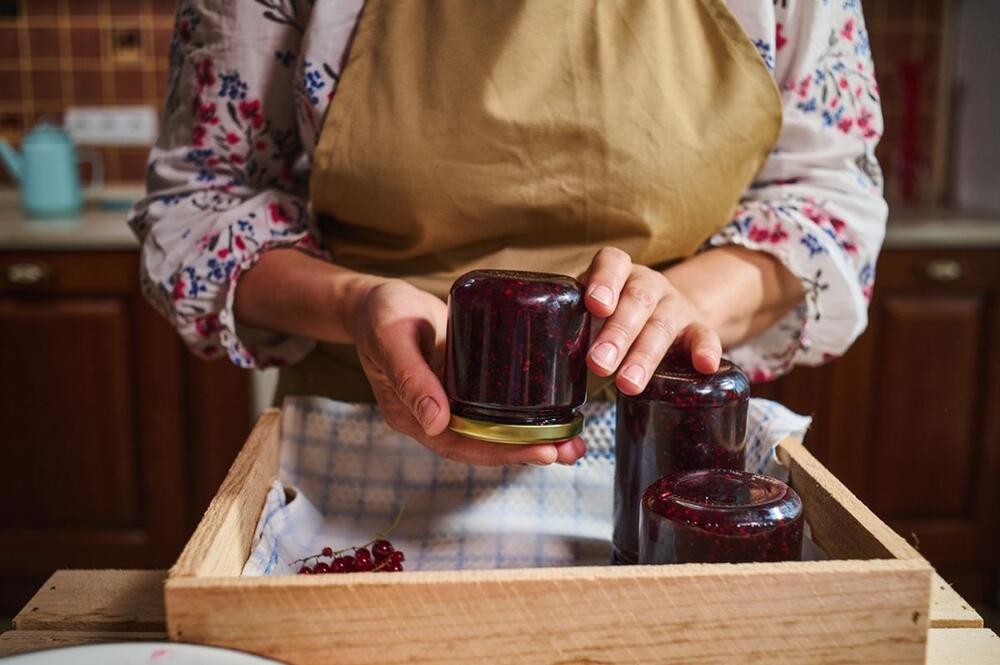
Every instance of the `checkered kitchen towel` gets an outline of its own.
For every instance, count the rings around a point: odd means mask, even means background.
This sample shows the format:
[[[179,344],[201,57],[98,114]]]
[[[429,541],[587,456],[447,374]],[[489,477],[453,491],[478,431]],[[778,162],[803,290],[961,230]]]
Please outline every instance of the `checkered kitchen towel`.
[[[269,492],[254,537],[254,547],[242,573],[248,576],[292,574],[298,568],[290,563],[330,545],[335,550],[366,542],[392,523],[402,505],[404,514],[389,538],[406,553],[406,569],[448,569],[608,564],[611,550],[615,407],[608,402],[585,405],[588,454],[573,466],[476,467],[444,460],[414,440],[389,429],[375,406],[343,403],[320,398],[296,397],[285,401],[282,412],[282,455],[280,475]],[[811,421],[773,402],[751,399],[748,433],[748,469],[773,475],[783,475],[772,452],[775,444],[786,435],[803,436]]]

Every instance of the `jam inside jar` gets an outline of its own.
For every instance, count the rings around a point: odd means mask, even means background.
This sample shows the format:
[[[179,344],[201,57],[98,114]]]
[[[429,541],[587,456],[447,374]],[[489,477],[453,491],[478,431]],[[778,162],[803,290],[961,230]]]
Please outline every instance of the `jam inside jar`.
[[[476,270],[459,277],[450,290],[446,356],[445,385],[452,413],[451,429],[467,436],[506,443],[527,443],[564,440],[579,434],[584,421],[579,409],[586,401],[587,373],[585,359],[590,337],[590,316],[584,304],[582,284],[568,276],[518,271]]]
[[[645,390],[637,396],[618,395],[615,438],[614,559],[616,563],[636,563],[638,555],[638,527],[641,493],[656,479],[674,472],[713,468],[743,470],[745,465],[745,442],[750,383],[746,374],[730,360],[722,359],[718,372],[704,375],[693,368],[689,352],[671,351],[658,366]]]
[[[801,560],[802,554],[803,526],[802,501],[795,491],[779,480],[742,471],[714,469],[671,474],[653,483],[643,494],[640,522],[639,564],[772,562]]]

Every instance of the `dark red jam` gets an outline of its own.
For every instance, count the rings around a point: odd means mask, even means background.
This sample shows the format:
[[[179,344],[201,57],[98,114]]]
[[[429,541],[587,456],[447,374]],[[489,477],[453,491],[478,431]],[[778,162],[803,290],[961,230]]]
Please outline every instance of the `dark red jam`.
[[[639,564],[772,562],[800,560],[802,555],[803,523],[802,504],[797,493],[780,480],[743,471],[714,469],[671,474],[653,483],[643,494],[640,524]]]
[[[560,275],[513,271],[477,270],[465,274],[454,283],[450,292],[445,385],[453,415],[493,423],[517,425],[547,425],[570,422],[579,417],[578,409],[586,401],[587,373],[585,358],[590,338],[590,316],[583,301],[583,286],[573,278]]]
[[[636,396],[619,395],[617,401],[616,442],[616,468],[614,506],[614,558],[617,563],[636,563],[638,555],[638,536],[639,504],[642,491],[658,478],[675,472],[712,468],[743,470],[745,465],[745,442],[750,383],[746,374],[736,365],[724,359],[715,375],[702,374],[692,367],[689,353],[671,352],[662,361],[644,391]]]

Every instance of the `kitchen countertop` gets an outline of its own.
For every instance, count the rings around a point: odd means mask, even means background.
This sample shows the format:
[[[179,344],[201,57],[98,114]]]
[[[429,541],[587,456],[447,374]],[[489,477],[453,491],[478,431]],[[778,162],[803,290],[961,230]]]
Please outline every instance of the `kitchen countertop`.
[[[21,212],[18,193],[12,189],[0,189],[0,250],[129,250],[138,248],[138,242],[125,223],[126,212],[122,210],[104,210],[99,203],[102,193],[89,196],[83,217],[75,220],[28,220]],[[947,211],[903,211],[892,213],[886,235],[884,249],[1000,249],[1000,215],[978,215]],[[144,194],[141,186],[124,186],[110,191],[121,198],[136,200]]]
[[[138,242],[125,222],[127,212],[123,210],[109,210],[101,208],[100,199],[111,193],[127,200],[136,200],[142,196],[142,188],[122,187],[107,192],[87,195],[84,214],[78,219],[50,220],[27,219],[21,209],[19,196],[16,190],[0,189],[0,250],[133,250],[138,248]]]

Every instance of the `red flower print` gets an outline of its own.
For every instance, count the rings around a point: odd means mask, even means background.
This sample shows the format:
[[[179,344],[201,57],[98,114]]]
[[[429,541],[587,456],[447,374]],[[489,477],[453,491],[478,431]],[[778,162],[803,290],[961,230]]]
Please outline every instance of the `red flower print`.
[[[220,159],[216,157],[213,157],[206,160],[206,165],[209,167],[214,167],[219,165],[220,161]]]
[[[233,240],[235,246],[238,250],[243,251],[246,249],[246,246],[242,236],[236,235]]]
[[[189,42],[191,37],[191,30],[190,21],[186,18],[181,20],[178,27],[178,31],[181,37],[184,42]]]
[[[261,114],[261,104],[260,100],[248,100],[239,102],[239,110],[240,114],[244,119],[248,120],[255,129],[259,129],[263,124],[263,118]]]
[[[811,81],[811,74],[805,76],[800,82],[798,86],[798,93],[800,97],[804,99],[808,96],[808,92]]]
[[[232,145],[239,143],[240,139],[239,135],[234,132],[229,132],[225,138],[226,142]]]
[[[841,30],[841,34],[844,39],[848,41],[852,41],[855,24],[853,18],[849,18],[845,23]]]
[[[202,122],[211,122],[216,116],[216,111],[217,107],[215,103],[200,103],[198,107],[198,119]]]
[[[291,222],[291,218],[285,208],[279,204],[275,203],[271,203],[268,207],[269,214],[273,222],[278,223],[287,223]]]
[[[769,381],[774,378],[774,374],[767,370],[758,368],[752,371],[750,379],[752,383],[763,382]]]
[[[847,81],[846,77],[841,77],[838,82],[840,88],[843,89],[847,89],[849,85],[848,81]]]
[[[172,289],[171,294],[173,300],[176,301],[183,298],[186,285],[182,278],[178,277],[175,282]]]
[[[779,22],[776,25],[776,50],[780,50],[784,47],[787,42],[787,38],[783,34],[783,24]]]
[[[202,316],[195,319],[195,328],[198,334],[203,337],[209,337],[222,329],[217,314],[213,313]]]
[[[213,60],[210,58],[206,58],[199,62],[195,63],[195,69],[197,82],[202,87],[210,86],[214,84],[216,79],[215,79],[213,71]]]
[[[204,141],[207,131],[204,126],[198,125],[194,127],[192,134],[192,145],[195,147],[201,147],[204,145]]]
[[[244,163],[244,158],[240,155],[232,152],[229,156],[230,161],[235,164],[239,165]]]
[[[218,258],[223,259],[227,258],[227,257],[230,253],[228,248],[222,248],[218,250],[217,254]]]
[[[753,224],[749,229],[748,238],[754,242],[766,242],[770,236],[770,232],[766,229]]]
[[[256,142],[255,146],[258,151],[262,151],[266,149],[267,145],[265,141],[264,140],[260,140]]]
[[[867,128],[869,125],[869,121],[873,116],[872,112],[867,109],[863,108],[860,113],[860,115],[857,120],[858,127]]]
[[[842,133],[848,133],[851,128],[853,124],[853,120],[849,118],[843,118],[836,124]]]
[[[768,240],[770,242],[775,244],[779,243],[789,237],[787,233],[782,226],[778,225],[772,231]]]

